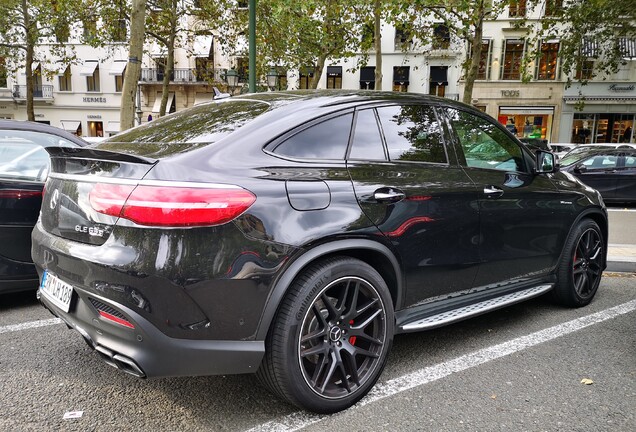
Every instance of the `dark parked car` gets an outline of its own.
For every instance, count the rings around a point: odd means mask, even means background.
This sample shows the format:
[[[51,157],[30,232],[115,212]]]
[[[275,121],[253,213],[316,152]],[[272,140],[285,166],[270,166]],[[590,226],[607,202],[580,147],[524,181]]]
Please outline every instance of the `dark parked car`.
[[[38,287],[38,275],[31,260],[31,232],[37,220],[41,205],[43,185],[49,171],[49,154],[43,149],[48,146],[61,147],[77,147],[85,144],[82,140],[58,128],[31,122],[7,120],[0,120],[0,293],[33,289]]]
[[[430,329],[550,292],[559,303],[572,307],[588,305],[597,290],[606,263],[607,213],[599,194],[568,175],[556,171],[552,153],[531,154],[504,127],[474,108],[444,99],[399,93],[319,92],[260,93],[197,106],[123,133],[91,149],[51,149],[53,171],[47,183],[41,218],[33,232],[33,256],[42,275],[41,303],[79,332],[107,363],[137,377],[242,373],[256,373],[262,383],[280,397],[315,412],[334,412],[351,406],[369,391],[382,371],[395,334]]]
[[[580,148],[565,155],[561,161],[563,171],[571,173],[589,186],[599,191],[606,202],[636,202],[636,149],[628,147],[615,149],[606,147],[591,147]]]

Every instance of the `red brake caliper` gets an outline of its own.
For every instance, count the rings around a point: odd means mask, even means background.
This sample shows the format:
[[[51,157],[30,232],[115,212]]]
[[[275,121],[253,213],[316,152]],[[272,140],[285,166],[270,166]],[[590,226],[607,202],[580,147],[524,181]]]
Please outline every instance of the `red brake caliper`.
[[[356,336],[351,336],[349,339],[349,341],[351,345],[355,345],[356,340]],[[354,324],[354,320],[350,320],[349,324],[350,326]]]

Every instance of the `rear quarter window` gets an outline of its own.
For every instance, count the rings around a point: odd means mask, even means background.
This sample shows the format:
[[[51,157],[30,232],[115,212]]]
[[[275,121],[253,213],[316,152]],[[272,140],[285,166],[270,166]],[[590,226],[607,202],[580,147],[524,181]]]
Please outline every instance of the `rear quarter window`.
[[[278,155],[292,158],[315,159],[344,160],[350,136],[353,114],[349,114],[341,115],[310,126],[293,135],[274,148],[273,153]]]

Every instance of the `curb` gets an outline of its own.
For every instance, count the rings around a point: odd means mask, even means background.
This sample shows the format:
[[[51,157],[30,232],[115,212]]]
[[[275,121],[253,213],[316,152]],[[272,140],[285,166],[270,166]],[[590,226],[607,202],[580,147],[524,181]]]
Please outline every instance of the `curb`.
[[[636,273],[636,245],[628,244],[608,244],[607,268],[606,271],[621,272],[632,272]]]

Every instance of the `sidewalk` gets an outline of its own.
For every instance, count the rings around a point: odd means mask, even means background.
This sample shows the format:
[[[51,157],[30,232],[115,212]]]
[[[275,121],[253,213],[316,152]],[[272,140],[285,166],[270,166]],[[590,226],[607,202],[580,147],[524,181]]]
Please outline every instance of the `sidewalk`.
[[[614,244],[610,243],[608,246],[608,255],[607,260],[608,262],[607,271],[624,272],[636,272],[636,245],[630,244]]]

